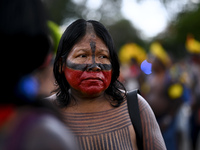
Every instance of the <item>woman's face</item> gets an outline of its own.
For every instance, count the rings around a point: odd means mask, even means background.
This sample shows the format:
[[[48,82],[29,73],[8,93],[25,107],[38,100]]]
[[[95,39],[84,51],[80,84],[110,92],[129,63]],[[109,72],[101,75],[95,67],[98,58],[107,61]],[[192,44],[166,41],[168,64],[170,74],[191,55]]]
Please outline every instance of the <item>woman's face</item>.
[[[74,45],[69,54],[66,60],[66,65],[64,69],[64,72],[66,79],[70,85],[72,90],[75,90],[82,93],[83,94],[94,96],[94,95],[98,95],[104,92],[108,87],[110,85],[112,73],[112,66],[110,60],[110,54],[108,48],[100,38],[98,38],[94,32],[87,32],[85,36],[77,43]]]

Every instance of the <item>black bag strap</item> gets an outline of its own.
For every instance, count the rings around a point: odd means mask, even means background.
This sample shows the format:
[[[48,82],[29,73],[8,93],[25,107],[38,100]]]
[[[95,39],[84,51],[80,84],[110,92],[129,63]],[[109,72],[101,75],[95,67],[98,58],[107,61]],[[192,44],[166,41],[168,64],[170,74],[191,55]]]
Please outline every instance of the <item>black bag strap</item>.
[[[139,90],[134,90],[127,93],[127,102],[129,114],[133,125],[136,133],[137,145],[139,150],[143,150],[143,138],[141,122],[139,107],[138,103],[138,99],[137,95],[138,93],[140,94]]]

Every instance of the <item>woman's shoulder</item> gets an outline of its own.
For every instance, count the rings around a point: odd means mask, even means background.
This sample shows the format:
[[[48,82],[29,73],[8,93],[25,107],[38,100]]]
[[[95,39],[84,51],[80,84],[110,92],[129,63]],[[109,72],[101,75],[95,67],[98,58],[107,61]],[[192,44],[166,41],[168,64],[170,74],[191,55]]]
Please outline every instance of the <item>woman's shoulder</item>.
[[[153,111],[147,101],[139,94],[137,94],[138,100],[139,108],[141,119],[143,134],[143,135],[145,138],[146,139],[150,139],[146,141],[145,150],[146,148],[149,149],[151,147],[156,147],[156,149],[162,150],[166,149],[165,145],[160,129]]]

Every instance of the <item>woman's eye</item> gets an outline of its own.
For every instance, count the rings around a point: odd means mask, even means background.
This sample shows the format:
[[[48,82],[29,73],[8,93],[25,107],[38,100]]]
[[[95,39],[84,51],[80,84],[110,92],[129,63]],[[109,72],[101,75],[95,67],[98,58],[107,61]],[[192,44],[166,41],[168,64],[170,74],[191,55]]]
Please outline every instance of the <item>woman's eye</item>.
[[[105,58],[107,58],[109,57],[105,55],[103,55],[101,56],[99,57],[103,59]]]
[[[83,58],[88,57],[86,55],[82,54],[77,56],[77,57]]]

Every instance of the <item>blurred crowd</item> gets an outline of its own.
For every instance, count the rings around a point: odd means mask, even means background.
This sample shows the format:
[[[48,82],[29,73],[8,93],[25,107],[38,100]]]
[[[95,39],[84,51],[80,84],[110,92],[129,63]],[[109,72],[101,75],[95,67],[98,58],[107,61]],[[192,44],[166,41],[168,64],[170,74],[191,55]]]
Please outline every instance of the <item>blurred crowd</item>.
[[[167,52],[160,43],[156,42],[152,43],[149,48],[149,52],[145,55],[145,51],[138,45],[134,43],[130,43],[126,44],[120,49],[119,56],[121,63],[121,74],[120,79],[124,84],[128,91],[129,90],[139,89],[143,97],[147,100],[155,114],[157,120],[161,129],[168,150],[195,150],[200,149],[199,144],[200,136],[199,132],[200,126],[200,78],[199,74],[200,70],[200,48],[195,39],[191,35],[186,42],[186,46],[188,53],[187,57],[183,58],[180,60],[174,60]],[[132,53],[129,51],[135,51]]]

